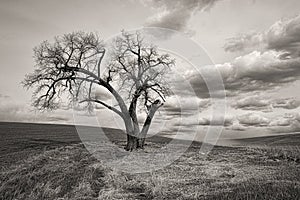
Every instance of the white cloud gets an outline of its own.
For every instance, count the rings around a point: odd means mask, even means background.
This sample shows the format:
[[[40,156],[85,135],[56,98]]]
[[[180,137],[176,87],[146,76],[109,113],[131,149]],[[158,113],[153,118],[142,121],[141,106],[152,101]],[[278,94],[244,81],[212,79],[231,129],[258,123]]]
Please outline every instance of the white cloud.
[[[226,44],[225,43],[224,49],[231,52],[240,51],[244,51],[257,49],[274,50],[281,52],[281,58],[299,57],[300,53],[300,34],[299,36],[300,28],[300,15],[299,15],[289,19],[282,19],[276,22],[267,30],[263,32],[253,32],[245,34],[240,35],[236,37],[230,38]]]
[[[278,99],[273,101],[275,102],[271,105],[275,108],[280,108],[291,109],[295,109],[299,107],[300,105],[300,101],[294,98],[287,98],[285,99]]]
[[[200,119],[199,117],[199,121],[197,125],[207,126],[210,125],[210,120],[206,119],[208,118],[201,117]]]
[[[199,11],[204,11],[210,9],[218,0],[145,0],[141,2],[144,2],[147,6],[151,6],[154,8],[160,10],[157,14],[149,19],[146,24],[147,26],[151,26],[171,29],[181,31],[187,28],[187,24],[194,12]]]
[[[270,129],[277,133],[294,132],[299,132],[300,130],[300,117],[299,113],[286,113],[282,116],[276,117],[270,124]]]
[[[293,109],[297,109],[300,105],[300,101],[295,98],[290,98],[272,99],[269,97],[256,94],[257,95],[248,96],[244,98],[240,98],[233,102],[231,106],[237,109],[248,110],[258,110],[267,112],[271,112],[274,108]]]
[[[190,116],[186,123],[176,123],[177,126],[222,126],[227,127],[232,125],[234,121],[234,117],[230,115],[226,115],[224,116],[220,115],[210,116],[201,116],[201,114],[200,114],[196,116]]]
[[[237,117],[238,120],[240,124],[247,126],[257,126],[259,127],[264,126],[268,126],[270,124],[270,120],[267,118],[260,115],[256,113],[246,113],[248,114],[241,115]]]
[[[217,115],[213,117],[210,121],[210,125],[220,126],[224,126],[226,127],[232,125],[234,120],[234,117],[230,115],[226,115],[222,116],[221,115]]]
[[[276,119],[270,123],[270,126],[290,126],[291,124],[291,120],[287,118],[278,118]]]
[[[202,70],[210,70],[210,68],[215,67],[220,71],[226,91],[226,96],[235,96],[245,92],[262,91],[274,89],[288,83],[298,80],[300,76],[300,58],[294,58],[286,60],[281,59],[281,53],[274,51],[261,52],[255,51],[254,52],[235,58],[231,63],[218,64],[214,66],[206,66],[202,67]],[[191,71],[187,73],[187,80],[189,80],[197,95],[202,98],[207,98],[210,96],[204,79],[198,75],[197,71]],[[217,90],[212,92],[218,92]]]
[[[208,99],[200,99],[197,97],[185,96],[173,95],[169,97],[168,97],[164,105],[164,106],[160,109],[165,111],[167,116],[168,115],[181,117],[179,116],[186,116],[193,115],[200,112],[204,110],[210,106],[210,100]]]
[[[260,33],[253,32],[230,39],[224,48],[230,51],[241,51],[246,49],[250,52],[242,56],[237,57],[229,62],[212,66],[198,66],[203,70],[208,71],[215,67],[220,71],[224,84],[227,97],[238,96],[245,93],[250,95],[254,93],[273,90],[279,88],[296,81],[300,79],[300,37],[298,33],[300,32],[300,15],[290,19],[280,20],[264,32]],[[187,78],[191,83],[197,95],[202,98],[210,98],[209,92],[219,93],[222,91],[209,91],[203,77],[199,76],[196,71],[190,71],[186,73]],[[248,110],[265,109],[269,112],[271,108],[264,99],[257,99],[251,98],[244,101],[240,101],[236,103],[236,107],[242,108]],[[275,108],[279,108],[293,109],[298,107],[299,102],[295,100],[281,103],[279,102],[268,102]]]
[[[224,50],[229,52],[244,51],[252,51],[255,49],[262,49],[266,47],[266,45],[264,42],[264,34],[261,33],[251,32],[250,33],[244,34],[239,35],[239,36],[227,39],[227,43],[224,46]]]
[[[255,95],[253,96],[248,97],[241,99],[240,99],[236,101],[232,104],[232,107],[241,109],[246,110],[261,110],[270,109],[270,101],[266,99],[264,99],[257,95]]]
[[[245,131],[247,128],[244,126],[238,123],[234,123],[230,128],[233,130],[240,131]]]
[[[235,123],[230,127],[234,130],[239,129],[240,125],[242,128],[246,127],[267,128],[271,130],[276,133],[291,132],[300,131],[300,117],[299,113],[295,113],[291,112],[293,113],[286,113],[283,115],[275,117],[271,117],[271,116],[267,117],[260,115],[262,114],[256,113],[250,113],[238,116],[237,118],[239,123]]]
[[[72,123],[72,121],[69,117],[66,111],[60,110],[54,113],[55,112],[41,112],[32,110],[29,106],[23,103],[19,103],[15,101],[10,97],[5,95],[0,95],[0,121],[26,122],[43,122],[64,123]]]

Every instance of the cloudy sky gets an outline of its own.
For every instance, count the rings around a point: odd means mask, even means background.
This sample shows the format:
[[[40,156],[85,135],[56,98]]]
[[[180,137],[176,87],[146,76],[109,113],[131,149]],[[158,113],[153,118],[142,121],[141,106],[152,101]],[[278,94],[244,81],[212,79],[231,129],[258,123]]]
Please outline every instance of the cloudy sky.
[[[62,109],[49,113],[41,113],[34,110],[30,105],[31,92],[24,89],[20,83],[26,74],[31,72],[34,68],[33,53],[32,48],[44,40],[51,39],[55,36],[78,30],[97,32],[105,39],[117,34],[123,29],[129,30],[144,27],[157,27],[166,28],[178,31],[202,47],[212,62],[208,65],[204,63],[195,67],[202,70],[210,70],[212,65],[221,75],[224,83],[226,96],[226,113],[222,114],[225,120],[222,137],[244,137],[264,135],[279,133],[292,133],[300,130],[300,83],[300,0],[294,0],[188,0],[184,1],[180,0],[91,0],[87,1],[79,0],[50,1],[30,0],[0,0],[0,83],[0,121],[48,122],[53,123],[73,123],[73,116],[71,111]],[[219,126],[218,117],[211,118],[213,104],[205,82],[195,69],[186,69],[183,73],[185,78],[189,80],[197,95],[192,98],[186,98],[185,94],[181,94],[185,105],[190,105],[196,102],[199,108],[199,113],[185,116],[181,112],[181,118],[187,119],[179,124],[178,107],[174,99],[170,98],[162,112],[165,116],[157,116],[157,120],[166,124],[164,132],[168,134],[179,126],[182,132],[188,132],[197,128],[199,132],[207,130],[209,126]],[[108,114],[101,110],[102,113],[98,115],[100,121],[104,122],[104,126],[115,126],[106,122]],[[177,63],[185,64],[179,58]]]

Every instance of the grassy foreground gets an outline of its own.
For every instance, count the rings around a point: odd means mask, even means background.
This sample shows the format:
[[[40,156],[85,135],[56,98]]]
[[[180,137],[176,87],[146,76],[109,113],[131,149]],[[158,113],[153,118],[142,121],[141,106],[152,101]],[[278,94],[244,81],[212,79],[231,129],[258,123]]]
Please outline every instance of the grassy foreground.
[[[82,144],[71,144],[44,151],[40,154],[32,155],[24,160],[2,168],[0,174],[0,199],[6,200],[21,199],[39,200],[44,199],[54,199],[58,200],[67,199],[73,200],[116,199],[300,199],[300,179],[299,156],[300,151],[298,147],[257,148],[251,147],[215,147],[205,159],[199,152],[200,146],[194,145],[177,160],[165,168],[149,173],[131,174],[118,171],[112,168],[107,167],[96,159],[86,150]],[[157,143],[149,142],[147,148],[157,147]]]

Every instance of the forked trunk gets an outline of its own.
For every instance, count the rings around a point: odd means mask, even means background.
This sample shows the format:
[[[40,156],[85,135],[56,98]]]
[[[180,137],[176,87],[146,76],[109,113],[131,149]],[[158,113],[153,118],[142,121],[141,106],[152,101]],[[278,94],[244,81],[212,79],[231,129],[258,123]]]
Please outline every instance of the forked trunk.
[[[130,151],[136,150],[138,147],[139,141],[137,140],[140,140],[136,137],[130,134],[127,134],[127,143],[125,149],[125,150]]]
[[[145,138],[139,138],[138,141],[138,148],[143,149],[144,149],[145,142]]]
[[[131,151],[141,148],[139,149],[144,149],[145,141],[150,126],[155,113],[159,107],[163,105],[162,103],[161,105],[159,100],[157,100],[153,103],[152,104],[147,117],[144,123],[142,130],[139,133],[139,128],[134,128],[134,131],[130,131],[128,130],[133,130],[126,127],[127,135],[127,144],[125,148],[127,151]],[[130,133],[134,133],[135,134],[130,134]],[[136,116],[136,114],[133,115]]]
[[[130,134],[127,134],[127,143],[125,149],[125,150],[130,151],[132,151],[138,149],[144,149],[145,141],[146,137],[146,133],[142,134],[141,132],[138,136],[139,137],[134,136]]]
[[[144,149],[145,142],[145,138],[136,137],[129,134],[127,134],[127,143],[125,149],[126,150],[128,151],[132,151],[138,149]]]

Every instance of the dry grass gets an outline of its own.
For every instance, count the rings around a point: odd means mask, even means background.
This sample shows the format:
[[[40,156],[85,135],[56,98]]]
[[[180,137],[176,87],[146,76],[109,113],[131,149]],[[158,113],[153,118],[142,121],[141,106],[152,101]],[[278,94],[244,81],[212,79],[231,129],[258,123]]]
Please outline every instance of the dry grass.
[[[300,176],[299,163],[294,160],[299,155],[299,151],[286,149],[274,150],[258,148],[242,148],[216,147],[206,158],[201,155],[197,146],[191,148],[172,164],[164,168],[151,173],[132,174],[121,172],[106,166],[91,156],[82,145],[71,145],[52,150],[48,150],[39,155],[33,156],[13,166],[2,169],[0,176],[0,198],[5,200],[22,199],[38,200],[43,199],[98,200],[109,199],[300,199]],[[157,148],[157,144],[150,144],[147,148]]]
[[[277,160],[281,160],[293,162],[300,163],[300,147],[298,146],[282,146],[270,147],[267,146],[263,147],[253,147],[248,149],[259,153],[260,154],[268,156],[271,159]]]

